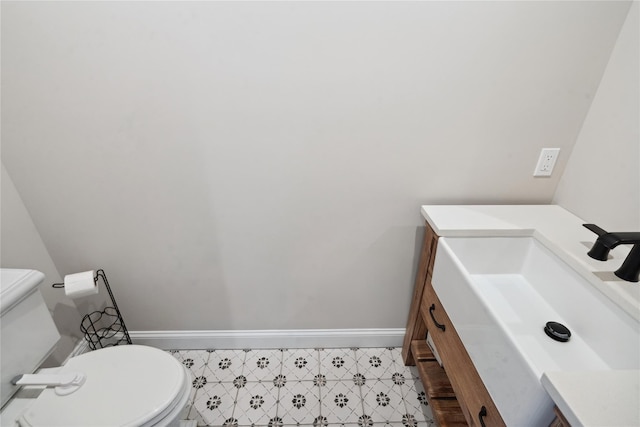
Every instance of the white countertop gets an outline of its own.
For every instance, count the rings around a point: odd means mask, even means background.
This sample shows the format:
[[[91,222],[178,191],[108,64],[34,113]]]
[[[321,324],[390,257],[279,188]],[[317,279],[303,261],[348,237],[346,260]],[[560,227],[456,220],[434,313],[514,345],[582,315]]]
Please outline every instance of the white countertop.
[[[640,283],[627,282],[616,277],[613,272],[618,269],[628,254],[630,247],[620,246],[611,251],[609,260],[603,262],[592,259],[586,254],[598,237],[581,225],[586,222],[557,205],[428,205],[421,208],[422,215],[439,236],[448,237],[533,236],[575,270],[591,284],[636,320],[640,322]],[[553,372],[546,372],[541,379],[542,385],[573,427],[582,426],[640,426],[640,371],[610,371]],[[607,224],[597,224],[605,229]],[[610,230],[615,231],[634,231],[630,230]]]
[[[621,245],[612,250],[608,261],[602,262],[593,259],[586,255],[598,236],[581,226],[586,222],[557,205],[428,205],[421,208],[422,215],[438,235],[443,237],[462,236],[533,236],[574,269],[599,290],[635,319],[640,321],[640,283],[627,282],[615,276],[613,272],[618,269],[626,257],[630,249],[629,245]]]
[[[586,374],[582,372],[546,372],[541,379],[544,388],[560,409],[567,420],[573,427],[584,426],[604,426],[609,427],[618,426],[623,427],[640,426],[640,370],[620,370],[618,371],[597,371]]]

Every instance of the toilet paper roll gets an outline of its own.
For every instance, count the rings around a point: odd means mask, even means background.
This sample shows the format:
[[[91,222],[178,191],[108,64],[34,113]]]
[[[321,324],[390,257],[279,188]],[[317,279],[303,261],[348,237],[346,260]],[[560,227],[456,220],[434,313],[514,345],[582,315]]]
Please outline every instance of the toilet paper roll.
[[[98,288],[97,283],[95,280],[95,272],[93,270],[74,274],[66,275],[64,279],[64,287],[66,296],[72,298],[77,298],[94,294],[98,294]]]

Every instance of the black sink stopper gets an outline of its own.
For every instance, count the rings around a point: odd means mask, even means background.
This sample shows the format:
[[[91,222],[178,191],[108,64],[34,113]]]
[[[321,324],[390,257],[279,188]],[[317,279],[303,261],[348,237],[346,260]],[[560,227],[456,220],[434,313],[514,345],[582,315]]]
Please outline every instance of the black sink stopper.
[[[547,335],[556,341],[565,342],[569,341],[571,334],[570,330],[565,326],[557,322],[551,321],[546,323],[544,330]]]

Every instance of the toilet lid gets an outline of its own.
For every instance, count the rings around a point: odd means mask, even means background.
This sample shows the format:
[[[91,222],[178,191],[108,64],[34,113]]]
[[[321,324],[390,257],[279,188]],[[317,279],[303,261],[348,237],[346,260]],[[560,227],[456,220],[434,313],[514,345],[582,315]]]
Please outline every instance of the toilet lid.
[[[81,372],[86,374],[86,382],[75,392],[66,396],[58,396],[52,387],[44,390],[31,406],[23,413],[20,422],[28,426],[68,427],[105,426],[138,426],[149,423],[161,415],[180,400],[185,384],[189,379],[182,364],[168,353],[151,347],[132,345],[126,345],[106,348],[71,358],[58,372]]]

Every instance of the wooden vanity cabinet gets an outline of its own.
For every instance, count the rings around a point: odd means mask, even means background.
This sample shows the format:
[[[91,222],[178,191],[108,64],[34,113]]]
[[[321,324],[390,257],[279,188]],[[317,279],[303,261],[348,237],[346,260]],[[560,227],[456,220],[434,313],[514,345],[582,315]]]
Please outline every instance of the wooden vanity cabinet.
[[[424,387],[436,421],[439,426],[484,426],[499,427],[505,424],[486,389],[447,314],[440,302],[432,286],[431,281],[438,237],[427,223],[403,348],[403,357],[405,364],[417,366]],[[428,330],[432,337],[443,364],[442,368],[431,354],[425,341]]]
[[[463,413],[469,425],[482,426],[506,426],[500,415],[473,364],[451,321],[439,300],[429,279],[424,289],[421,313],[442,360],[444,369],[451,383]]]
[[[549,427],[571,427],[571,426],[557,406],[554,409],[555,417]]]
[[[425,324],[420,315],[420,307],[427,277],[431,275],[433,271],[433,267],[437,245],[438,236],[427,223],[425,231],[416,278],[403,345],[402,354],[404,363],[411,366],[415,365],[415,361],[411,351],[411,342],[417,340],[424,341],[427,332]]]

